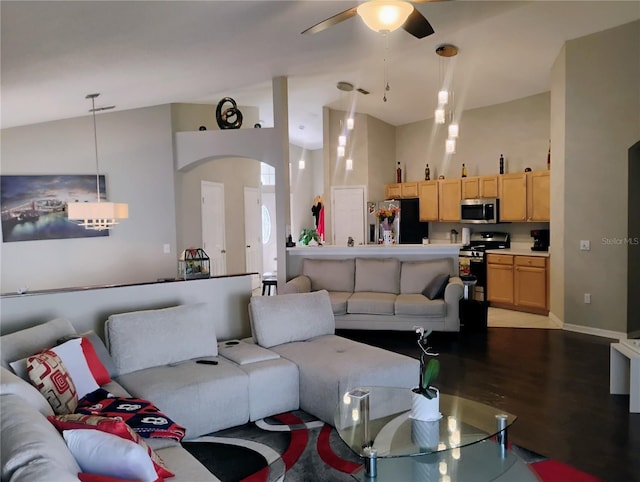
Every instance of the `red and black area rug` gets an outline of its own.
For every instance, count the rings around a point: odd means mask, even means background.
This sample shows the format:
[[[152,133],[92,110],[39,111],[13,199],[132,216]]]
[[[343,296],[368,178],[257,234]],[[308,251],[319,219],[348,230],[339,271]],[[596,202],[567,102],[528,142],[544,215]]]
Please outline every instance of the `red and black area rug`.
[[[339,437],[336,430],[302,411],[294,411],[216,433],[183,443],[184,447],[223,482],[278,482],[284,480],[288,482],[354,482],[364,469],[360,460]],[[521,461],[531,473],[530,479],[542,482],[600,482],[598,478],[516,446],[511,446],[511,453]],[[432,477],[416,477],[395,478],[394,482],[412,482],[416,480],[439,482],[446,480],[456,482],[456,478],[443,479],[441,473],[436,469]],[[508,481],[513,479],[499,477],[495,480]],[[474,482],[481,480],[470,478]]]

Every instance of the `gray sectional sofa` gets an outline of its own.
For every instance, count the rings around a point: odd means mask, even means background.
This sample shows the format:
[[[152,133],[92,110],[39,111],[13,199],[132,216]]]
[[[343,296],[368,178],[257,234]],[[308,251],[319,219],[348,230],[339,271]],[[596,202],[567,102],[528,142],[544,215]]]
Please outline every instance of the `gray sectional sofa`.
[[[319,291],[314,293],[252,298],[249,306],[253,335],[251,339],[218,341],[204,305],[186,305],[159,310],[142,311],[111,315],[105,325],[105,337],[108,341],[110,356],[102,344],[104,363],[113,381],[102,387],[115,395],[148,399],[165,414],[186,429],[185,440],[268,416],[299,408],[333,425],[333,411],[346,389],[363,385],[411,387],[417,383],[419,367],[418,360],[336,336],[334,320],[328,293]],[[77,334],[71,323],[63,319],[57,319],[0,337],[0,430],[1,480],[14,482],[77,481],[80,468],[67,448],[63,438],[45,417],[53,413],[45,398],[29,383],[13,373],[9,364],[57,344],[59,339]],[[213,481],[218,480],[179,444],[162,439],[146,439],[174,474],[173,482]],[[216,365],[195,363],[198,359],[217,361]]]
[[[343,329],[396,330],[413,330],[418,326],[436,331],[450,331],[455,332],[460,330],[459,311],[459,302],[463,294],[463,284],[450,258],[419,261],[401,261],[396,258],[357,258],[329,259],[306,258],[302,260],[301,274],[287,281],[283,293],[301,293],[328,290],[337,328]]]

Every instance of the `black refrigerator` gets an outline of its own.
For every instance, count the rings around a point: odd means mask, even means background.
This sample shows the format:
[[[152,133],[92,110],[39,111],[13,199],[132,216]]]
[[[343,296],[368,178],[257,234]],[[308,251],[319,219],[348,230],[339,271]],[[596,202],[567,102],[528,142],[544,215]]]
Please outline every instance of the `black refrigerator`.
[[[422,244],[422,238],[428,238],[428,222],[423,222],[419,221],[419,198],[412,198],[410,199],[404,199],[400,200],[400,231],[399,240],[400,244]]]

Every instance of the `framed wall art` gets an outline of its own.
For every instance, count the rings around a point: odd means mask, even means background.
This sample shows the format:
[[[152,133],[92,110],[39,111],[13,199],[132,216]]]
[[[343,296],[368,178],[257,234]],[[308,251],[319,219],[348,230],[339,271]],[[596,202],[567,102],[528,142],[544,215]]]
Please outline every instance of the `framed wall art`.
[[[0,180],[0,199],[2,234],[3,242],[9,242],[108,236],[109,230],[98,231],[86,229],[67,219],[67,202],[96,202],[96,175],[1,175]],[[106,199],[105,177],[101,175],[98,182],[101,201]]]

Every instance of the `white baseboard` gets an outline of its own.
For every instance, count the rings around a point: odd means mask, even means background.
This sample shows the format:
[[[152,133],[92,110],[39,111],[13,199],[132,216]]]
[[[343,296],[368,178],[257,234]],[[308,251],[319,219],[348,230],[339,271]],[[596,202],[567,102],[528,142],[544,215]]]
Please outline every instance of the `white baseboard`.
[[[624,332],[620,332],[611,330],[607,330],[580,325],[565,323],[562,324],[562,329],[569,331],[582,333],[592,335],[608,338],[619,340],[623,340],[627,338],[627,334]]]

